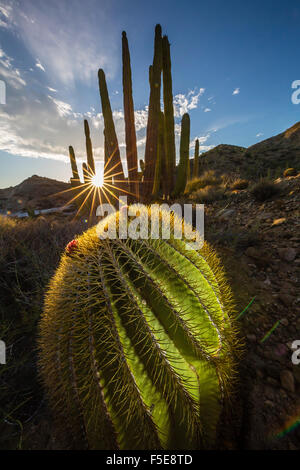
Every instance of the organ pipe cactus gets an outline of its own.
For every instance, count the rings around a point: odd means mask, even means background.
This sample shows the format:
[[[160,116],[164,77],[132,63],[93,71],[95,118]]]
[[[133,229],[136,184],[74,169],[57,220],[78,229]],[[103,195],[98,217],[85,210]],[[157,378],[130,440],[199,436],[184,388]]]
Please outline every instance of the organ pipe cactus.
[[[69,146],[69,155],[71,166],[73,177],[73,179],[79,182],[80,182],[78,171],[75,154],[74,150],[72,146]]]
[[[131,67],[130,60],[130,56],[127,37],[125,31],[122,31],[122,50],[123,72],[123,92],[124,114],[125,126],[126,148],[127,165],[128,171],[129,190],[133,198],[137,199],[137,168],[138,164],[137,159],[137,150],[135,124],[134,109],[132,90]]]
[[[166,154],[166,182],[167,196],[170,195],[174,187],[174,181],[176,161],[175,136],[174,109],[173,102],[172,82],[171,67],[170,46],[167,35],[162,38],[163,68],[163,89],[164,111],[165,150]]]
[[[190,130],[190,118],[188,113],[185,113],[182,118],[181,125],[180,150],[180,160],[178,168],[177,173],[176,183],[174,193],[176,196],[180,194],[184,191],[186,185],[188,173],[189,157],[189,152]]]
[[[89,127],[88,122],[87,120],[84,120],[84,128],[86,140],[86,144],[87,162],[87,167],[90,174],[95,174],[95,166],[93,154],[91,138],[90,137],[90,131]]]
[[[162,172],[163,164],[165,164],[165,153],[164,130],[164,113],[160,112],[159,126],[158,133],[158,147],[156,164],[154,182],[152,194],[153,196],[157,196],[159,192],[161,186],[162,180]]]
[[[206,244],[199,250],[188,250],[186,240],[174,238],[174,229],[182,228],[184,221],[174,216],[170,239],[119,239],[120,212],[110,215],[70,244],[62,258],[58,269],[50,283],[40,324],[40,370],[57,420],[72,445],[72,436],[91,449],[180,449],[209,448],[214,446],[220,413],[234,381],[235,357],[238,342],[234,322],[232,318],[233,308],[230,291],[215,254]],[[117,228],[117,239],[103,239],[108,224],[115,220]],[[140,208],[140,217],[148,217],[148,208]],[[161,211],[159,226],[169,213]]]
[[[106,82],[105,74],[103,70],[99,68],[98,75],[100,96],[101,98],[102,110],[104,121],[105,130],[107,142],[107,147],[109,155],[110,163],[109,168],[113,170],[114,174],[117,175],[117,179],[118,183],[116,186],[121,189],[121,193],[126,190],[125,178],[122,164],[120,156],[120,152],[116,133],[113,118]]]
[[[144,175],[143,194],[146,198],[151,195],[153,188],[155,169],[157,154],[158,133],[160,106],[161,74],[162,68],[162,45],[161,26],[157,24],[155,30],[154,55],[153,64],[149,71],[150,91],[148,117],[145,152],[145,168]]]
[[[198,176],[199,166],[199,139],[196,139],[195,144],[194,162],[193,169],[193,178],[195,178]]]

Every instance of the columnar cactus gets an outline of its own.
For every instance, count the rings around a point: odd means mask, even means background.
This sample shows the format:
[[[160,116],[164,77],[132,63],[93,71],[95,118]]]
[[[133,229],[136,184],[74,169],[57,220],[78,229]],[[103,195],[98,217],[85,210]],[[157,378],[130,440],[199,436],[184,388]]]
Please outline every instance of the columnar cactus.
[[[86,162],[82,163],[82,167],[84,183],[88,183],[89,181],[89,173],[88,168],[86,163],[84,163]]]
[[[122,164],[120,156],[119,146],[115,129],[111,107],[109,98],[105,76],[103,69],[99,69],[98,73],[99,85],[99,89],[100,93],[105,130],[107,142],[107,147],[110,158],[110,168],[113,168],[114,172],[117,176],[117,182],[116,186],[121,189],[121,195],[125,189],[127,185],[125,183],[125,178]]]
[[[130,61],[130,56],[126,32],[123,31],[122,36],[122,50],[123,72],[123,91],[124,113],[125,126],[126,148],[126,152],[128,172],[129,190],[135,197],[136,200],[138,196],[137,191],[138,188],[137,183],[137,168],[138,164],[137,157],[137,153],[136,134],[135,125],[134,108],[132,92],[131,66]]]
[[[162,181],[162,169],[166,162],[165,152],[164,129],[164,113],[160,112],[159,126],[158,133],[158,147],[156,164],[155,169],[155,173],[153,189],[152,194],[153,196],[157,196],[160,190],[161,185]]]
[[[190,128],[190,118],[188,113],[185,113],[182,118],[181,125],[180,150],[180,160],[178,168],[177,173],[176,183],[174,193],[176,196],[180,194],[184,191],[186,185],[188,173],[189,157]]]
[[[171,68],[170,45],[167,36],[164,36],[162,41],[163,61],[163,88],[164,110],[164,114],[165,118],[164,122],[165,140],[166,164],[166,176],[167,180],[166,182],[167,194],[165,195],[169,196],[174,188],[174,184],[176,161],[175,136],[174,109],[173,102],[172,81]]]
[[[230,291],[215,255],[206,244],[199,250],[187,249],[186,240],[174,238],[174,230],[184,227],[183,219],[175,217],[170,239],[119,239],[119,223],[122,212],[112,214],[68,245],[59,267],[50,284],[40,325],[40,368],[57,420],[69,441],[76,437],[76,444],[94,449],[189,449],[214,447],[219,416],[233,382],[237,344],[235,327],[232,318],[233,310]],[[117,239],[105,239],[104,233],[112,222],[116,221]],[[148,208],[140,208],[140,217],[148,217]],[[169,213],[161,211],[159,227]]]
[[[150,77],[150,92],[147,129],[145,152],[145,167],[144,178],[143,193],[146,198],[151,195],[153,188],[157,152],[158,132],[160,105],[161,78],[162,64],[162,45],[161,26],[156,24],[155,32],[154,53],[153,65],[149,72]]]
[[[194,162],[193,167],[193,178],[195,178],[198,176],[199,168],[199,139],[196,139],[195,144]]]
[[[69,146],[69,155],[71,166],[72,171],[73,179],[79,182],[80,182],[78,170],[76,160],[75,154],[74,150],[72,146]]]
[[[95,174],[95,166],[93,154],[91,138],[90,137],[90,131],[89,127],[88,122],[87,120],[84,120],[84,128],[86,140],[87,165],[88,169],[88,170],[90,174]]]

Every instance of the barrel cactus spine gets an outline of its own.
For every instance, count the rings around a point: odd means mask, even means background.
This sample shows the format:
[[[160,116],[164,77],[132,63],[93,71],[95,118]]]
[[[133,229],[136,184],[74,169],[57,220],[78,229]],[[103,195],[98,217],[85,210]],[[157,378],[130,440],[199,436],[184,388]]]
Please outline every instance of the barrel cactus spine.
[[[222,404],[227,401],[234,381],[237,345],[236,327],[232,318],[234,311],[230,291],[215,255],[206,244],[199,251],[186,249],[185,241],[174,238],[173,228],[170,239],[121,240],[99,239],[111,221],[115,218],[118,234],[119,212],[110,216],[78,238],[63,256],[59,267],[50,284],[40,325],[40,370],[55,413],[65,433],[69,433],[93,449],[185,449],[213,447]],[[174,217],[174,228],[183,225],[183,221]],[[167,214],[161,211],[160,226]],[[140,214],[148,215],[148,208],[143,208]]]

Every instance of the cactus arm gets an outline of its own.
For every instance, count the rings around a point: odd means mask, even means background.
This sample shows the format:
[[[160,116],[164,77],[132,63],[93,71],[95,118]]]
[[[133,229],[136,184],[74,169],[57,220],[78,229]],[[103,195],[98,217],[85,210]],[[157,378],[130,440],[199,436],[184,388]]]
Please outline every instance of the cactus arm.
[[[193,171],[193,178],[195,178],[198,176],[199,170],[199,139],[196,139],[195,144],[194,162]]]
[[[122,37],[122,51],[123,73],[123,92],[124,112],[125,128],[126,148],[126,152],[128,172],[129,190],[137,199],[137,167],[138,163],[137,158],[137,153],[136,136],[135,125],[134,108],[132,92],[132,86],[131,69],[129,48],[126,34],[123,30]]]
[[[190,119],[188,113],[185,113],[182,118],[181,125],[180,151],[180,159],[174,193],[177,196],[183,192],[185,188],[187,179],[187,171],[189,160],[189,150],[190,128]]]
[[[158,129],[159,122],[160,102],[161,79],[162,63],[162,47],[161,26],[157,24],[155,30],[154,53],[153,65],[149,72],[150,78],[150,92],[147,129],[145,152],[145,167],[143,189],[143,193],[146,198],[150,196],[153,190],[153,186],[157,153]]]
[[[95,164],[93,155],[92,144],[90,136],[90,132],[89,125],[87,120],[84,120],[84,128],[86,140],[86,144],[87,162],[87,167],[90,174],[95,174]]]
[[[165,142],[166,160],[167,188],[168,196],[170,195],[174,187],[174,181],[176,161],[175,136],[174,109],[173,102],[172,82],[171,67],[170,46],[167,35],[162,38],[163,66],[163,88],[164,110],[165,119],[164,120]]]
[[[80,182],[78,170],[76,160],[75,154],[74,150],[72,146],[69,146],[69,156],[72,170],[73,178],[76,181]]]

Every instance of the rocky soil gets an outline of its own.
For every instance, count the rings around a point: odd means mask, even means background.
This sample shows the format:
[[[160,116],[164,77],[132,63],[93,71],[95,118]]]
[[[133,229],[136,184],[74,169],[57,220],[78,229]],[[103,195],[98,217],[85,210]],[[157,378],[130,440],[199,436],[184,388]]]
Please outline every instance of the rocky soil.
[[[254,297],[253,303],[240,318],[241,330],[246,342],[244,357],[240,367],[240,389],[234,400],[235,406],[229,420],[234,426],[226,425],[226,433],[225,448],[268,449],[300,449],[300,365],[293,365],[291,358],[293,353],[292,342],[300,339],[300,176],[276,180],[281,190],[281,194],[263,203],[256,202],[248,191],[236,191],[231,200],[214,203],[206,207],[205,229],[206,237],[217,249],[225,266],[235,295],[240,313]]]

